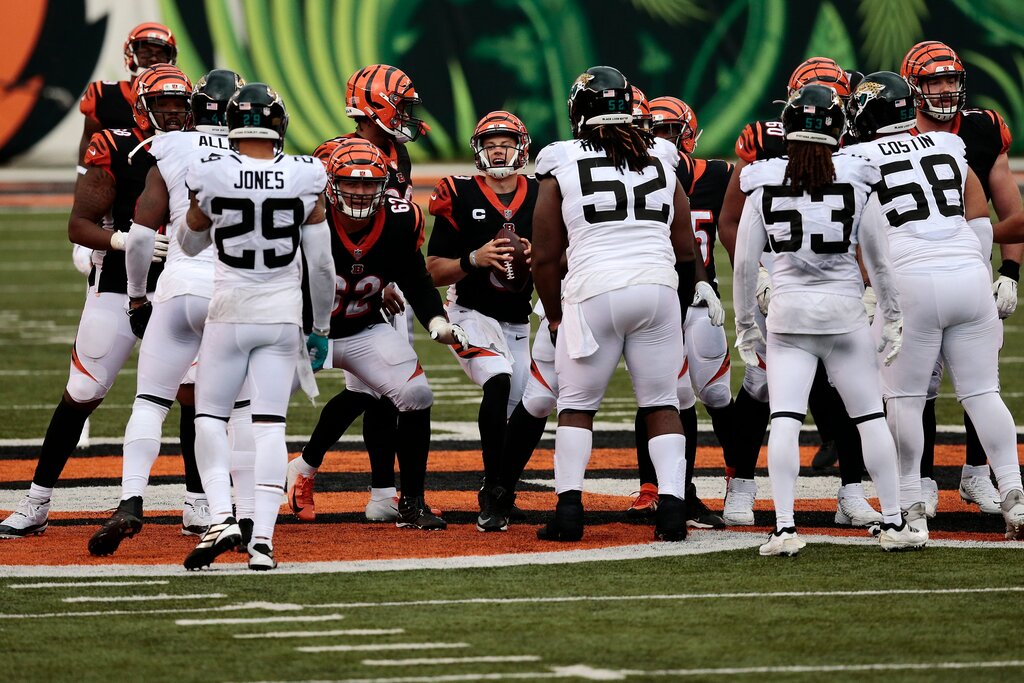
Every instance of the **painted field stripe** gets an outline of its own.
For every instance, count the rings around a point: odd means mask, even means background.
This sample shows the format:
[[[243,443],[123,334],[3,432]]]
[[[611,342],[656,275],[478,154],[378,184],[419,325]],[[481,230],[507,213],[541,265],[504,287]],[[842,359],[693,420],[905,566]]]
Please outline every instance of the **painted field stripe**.
[[[890,589],[847,591],[791,591],[757,592],[666,594],[591,596],[522,597],[518,598],[476,598],[375,602],[336,603],[306,606],[333,609],[347,609],[381,607],[443,606],[471,604],[535,604],[596,602],[749,599],[808,598],[833,597],[863,597],[909,595],[948,595],[1014,593],[1024,593],[1024,587],[1020,586],[1002,587],[932,589]]]
[[[450,643],[436,642],[424,642],[420,643],[400,643],[378,644],[346,645],[312,646],[302,646],[295,648],[297,651],[309,653],[336,652],[363,652],[405,650],[453,649],[469,647],[469,643],[459,642]]]
[[[25,614],[0,614],[0,619],[66,618],[74,617],[101,617],[146,614],[166,614],[203,613],[254,610],[281,611],[295,611],[302,610],[302,606],[285,603],[251,602],[204,608],[176,608],[145,610],[133,610],[83,611]]]
[[[364,659],[361,663],[366,666],[403,666],[426,665],[443,665],[469,663],[498,663],[531,662],[539,661],[541,657],[534,655],[514,655],[510,656],[474,656],[458,658],[415,658],[386,660]]]
[[[336,636],[364,636],[387,635],[395,635],[405,633],[404,629],[398,628],[391,629],[346,629],[322,631],[297,631],[271,632],[244,634],[234,634],[233,637],[237,639],[293,638],[306,638]]]
[[[91,587],[115,587],[134,586],[157,585],[165,585],[169,584],[169,580],[152,580],[148,581],[105,581],[83,582],[48,582],[25,584],[10,584],[6,588],[15,589],[45,589]]]
[[[159,601],[191,600],[222,599],[228,596],[222,593],[211,593],[209,594],[186,594],[178,595],[166,594],[144,595],[104,596],[78,596],[63,598],[61,602],[70,603],[113,602],[136,602]]]
[[[176,625],[183,626],[229,625],[263,624],[268,623],[294,623],[331,621],[344,619],[343,615],[335,614],[325,615],[279,616],[269,617],[235,618],[191,619],[180,619],[175,621]]]

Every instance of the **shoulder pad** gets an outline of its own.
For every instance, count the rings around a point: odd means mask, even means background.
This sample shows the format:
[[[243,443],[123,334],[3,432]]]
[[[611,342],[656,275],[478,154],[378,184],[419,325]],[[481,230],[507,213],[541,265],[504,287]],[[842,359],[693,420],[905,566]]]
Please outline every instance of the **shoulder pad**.
[[[445,177],[439,181],[431,195],[428,210],[431,215],[435,216],[444,217],[451,220],[452,216],[452,208],[453,196],[457,194],[453,182],[455,177]]]
[[[85,153],[82,162],[86,167],[94,167],[102,169],[113,176],[111,168],[113,154],[116,149],[116,143],[110,130],[102,130],[93,134]]]

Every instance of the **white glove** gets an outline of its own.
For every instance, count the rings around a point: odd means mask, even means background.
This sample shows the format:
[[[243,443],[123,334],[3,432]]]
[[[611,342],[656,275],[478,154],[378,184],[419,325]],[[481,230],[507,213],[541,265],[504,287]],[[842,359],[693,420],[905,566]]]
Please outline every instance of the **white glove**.
[[[1013,314],[1017,306],[1017,293],[1018,283],[1007,276],[1001,275],[993,284],[993,292],[998,313],[1000,319],[1004,319]]]
[[[873,322],[877,302],[877,298],[871,286],[866,286],[863,296],[863,303],[868,320],[869,326]]]
[[[758,326],[754,325],[746,329],[741,329],[737,326],[737,338],[735,346],[739,351],[741,359],[748,365],[756,366],[760,364],[760,360],[756,352],[756,348],[765,344],[764,338]]]
[[[152,261],[156,263],[165,261],[167,257],[170,237],[166,234],[156,233]]]
[[[887,346],[891,345],[891,349],[884,359],[884,364],[888,366],[892,364],[896,358],[902,346],[902,339],[903,319],[900,318],[892,321],[887,321],[883,324],[881,336],[881,341],[877,348],[877,353],[883,353]]]
[[[431,339],[443,344],[451,345],[457,343],[465,347],[469,345],[468,339],[464,331],[459,325],[451,323],[441,316],[436,316],[430,320],[428,329]]]
[[[760,265],[759,269],[755,293],[758,307],[762,315],[767,315],[771,296],[772,286],[770,276],[766,268]]]
[[[81,273],[86,276],[90,275],[92,267],[92,250],[74,243],[73,247],[72,258],[75,268]]]
[[[119,231],[115,231],[111,233],[110,242],[110,248],[113,250],[124,251],[126,246],[127,237],[127,233]]]
[[[723,326],[725,319],[725,310],[720,300],[714,291],[713,287],[707,281],[697,281],[695,287],[695,294],[692,305],[696,306],[702,302],[707,304],[708,312],[708,316],[713,326]]]

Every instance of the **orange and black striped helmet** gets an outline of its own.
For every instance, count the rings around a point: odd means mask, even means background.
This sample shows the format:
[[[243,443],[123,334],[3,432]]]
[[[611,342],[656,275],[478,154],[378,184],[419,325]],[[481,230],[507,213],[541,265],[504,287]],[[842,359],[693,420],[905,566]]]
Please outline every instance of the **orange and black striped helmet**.
[[[805,85],[816,83],[825,85],[833,88],[839,97],[845,101],[851,93],[849,74],[832,59],[825,57],[812,57],[801,63],[793,72],[788,82],[788,95],[791,96]]]
[[[422,120],[414,116],[414,108],[421,104],[421,100],[415,89],[411,80],[401,69],[383,64],[373,64],[357,71],[348,80],[346,88],[346,114],[352,118],[367,117],[374,121],[385,131],[401,142],[409,142],[428,132],[430,128]]]
[[[951,120],[966,104],[966,70],[956,52],[943,43],[936,41],[923,41],[911,48],[901,64],[900,73],[913,87],[921,91],[918,106],[919,111],[939,121]],[[958,80],[956,90],[930,96],[926,94],[923,82],[935,78],[940,78],[952,76]]]
[[[650,104],[644,93],[640,89],[631,84],[632,92],[632,125],[635,127],[645,131],[650,131],[652,126],[652,118]]]
[[[652,121],[652,131],[656,136],[665,138],[674,143],[679,150],[688,154],[692,154],[703,129],[699,129],[696,114],[689,105],[676,97],[667,96],[651,99],[650,106]]]
[[[506,111],[500,110],[488,113],[478,122],[470,141],[473,150],[477,169],[497,178],[505,178],[528,164],[531,139],[526,127],[518,117]],[[484,144],[485,138],[496,135],[508,136],[517,140],[514,153],[507,154],[503,164],[499,166],[492,165]]]
[[[143,66],[139,64],[136,53],[137,48],[140,44],[147,43],[164,47],[168,53],[167,63],[172,65],[176,64],[177,50],[176,41],[170,29],[165,25],[155,22],[145,22],[133,28],[128,35],[124,44],[123,50],[126,69],[133,75]]]
[[[327,190],[328,200],[341,212],[355,219],[367,219],[375,213],[382,203],[389,174],[387,161],[380,150],[374,145],[365,139],[353,137],[340,139],[327,161],[326,170],[328,179]],[[356,183],[364,186],[371,183],[375,186],[370,193],[355,191]]]
[[[181,98],[185,105],[185,113],[180,128],[191,128],[190,100],[192,93],[192,83],[184,73],[175,66],[168,64],[158,64],[144,70],[139,73],[132,87],[131,103],[135,120],[138,128],[144,131],[160,132],[165,131],[166,120],[156,118],[156,114],[163,114],[158,103],[164,98]]]
[[[313,151],[312,156],[320,160],[324,165],[326,167],[332,154],[341,142],[347,138],[342,137],[336,137],[322,143]]]

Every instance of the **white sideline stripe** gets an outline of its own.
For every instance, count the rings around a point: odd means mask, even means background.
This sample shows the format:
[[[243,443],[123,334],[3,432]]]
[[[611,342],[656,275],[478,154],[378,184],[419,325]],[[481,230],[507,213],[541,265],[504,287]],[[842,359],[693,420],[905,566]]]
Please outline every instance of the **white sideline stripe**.
[[[335,614],[325,615],[279,616],[269,617],[235,618],[191,619],[179,619],[174,622],[177,626],[229,625],[239,625],[273,623],[294,623],[331,621],[344,619],[343,615]]]
[[[835,499],[842,480],[837,476],[799,477],[794,490],[795,500],[808,500]],[[637,490],[636,480],[610,477],[588,477],[585,484],[586,492],[595,494],[625,497],[631,497]],[[722,476],[693,476],[693,482],[701,498],[724,499],[726,491],[726,482]],[[769,477],[757,477],[756,482],[757,489],[756,500],[772,500],[772,492]],[[555,489],[555,480],[547,478],[523,477],[523,483]],[[870,499],[876,498],[876,491],[872,482],[866,481],[863,485],[866,497]]]
[[[500,663],[523,662],[535,662],[540,660],[540,656],[532,655],[516,655],[512,656],[476,656],[457,658],[415,658],[386,660],[362,659],[363,666],[402,666],[425,665],[442,665],[466,663]]]
[[[62,602],[69,603],[114,602],[135,602],[158,601],[193,600],[220,599],[228,597],[222,593],[212,593],[208,594],[184,594],[180,595],[166,594],[144,595],[100,596],[79,596],[63,598]]]
[[[335,609],[348,609],[378,607],[440,606],[474,604],[540,604],[586,602],[649,601],[799,598],[808,597],[855,597],[909,595],[949,595],[995,593],[1024,593],[1024,586],[1001,587],[936,589],[890,589],[851,591],[798,591],[668,594],[595,596],[569,596],[502,598],[474,598],[407,601],[341,603],[322,604],[315,607]]]
[[[334,652],[386,651],[403,650],[451,649],[469,647],[469,643],[459,642],[450,643],[436,642],[425,642],[421,643],[402,643],[380,644],[348,645],[308,646],[295,647],[297,651],[309,653]]]
[[[151,581],[107,581],[85,582],[67,582],[63,583],[53,582],[47,582],[27,584],[11,584],[6,587],[12,589],[37,589],[91,587],[116,587],[133,586],[156,585],[165,585],[169,584],[169,580],[153,580]]]
[[[501,554],[495,555],[373,560],[302,562],[285,562],[274,571],[275,575],[296,574],[351,573],[379,571],[450,570],[531,565],[552,565],[684,556],[755,548],[763,543],[764,535],[747,532],[716,531],[693,532],[685,543],[644,543],[596,549]],[[157,565],[0,565],[0,578],[49,577],[64,578],[77,577],[182,576],[181,564]],[[932,548],[985,549],[1024,551],[1024,543],[1003,541],[930,540],[928,546]],[[866,536],[801,535],[809,544],[864,546],[865,551],[878,552],[878,540]],[[215,566],[203,572],[204,576],[252,575],[244,564]]]
[[[289,638],[306,638],[336,636],[360,636],[383,635],[395,635],[405,633],[404,629],[398,628],[391,629],[348,629],[321,631],[292,631],[243,634],[234,634],[233,637],[237,639]]]
[[[302,610],[302,606],[285,603],[248,602],[244,603],[207,608],[178,608],[143,610],[134,610],[84,611],[77,611],[50,613],[20,614],[0,614],[0,619],[21,619],[118,616],[124,615],[202,613],[253,610],[284,611],[295,611]]]

